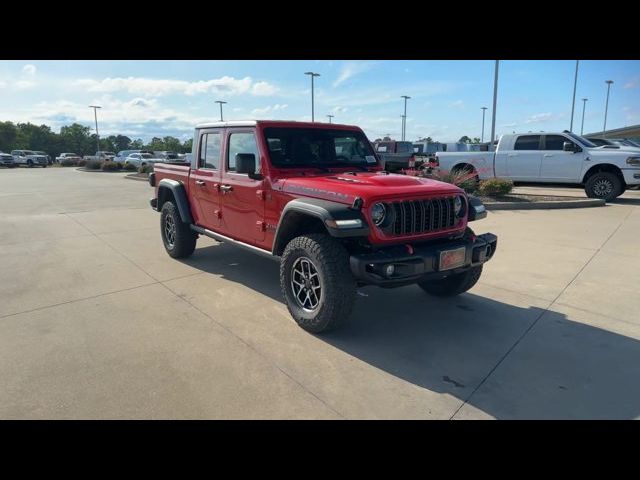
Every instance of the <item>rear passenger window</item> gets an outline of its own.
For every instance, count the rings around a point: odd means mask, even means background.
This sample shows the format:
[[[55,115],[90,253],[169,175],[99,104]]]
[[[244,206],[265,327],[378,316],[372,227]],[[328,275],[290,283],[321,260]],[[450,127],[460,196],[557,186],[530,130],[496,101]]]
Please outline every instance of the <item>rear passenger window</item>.
[[[569,140],[563,136],[557,135],[548,135],[545,139],[545,150],[562,151],[564,142],[569,142]]]
[[[198,161],[198,168],[213,169],[218,169],[221,153],[221,135],[218,131],[214,133],[206,133],[201,136],[199,160]]]
[[[521,136],[517,138],[514,148],[514,150],[540,150],[539,145],[540,139],[540,135],[528,135],[526,136]]]

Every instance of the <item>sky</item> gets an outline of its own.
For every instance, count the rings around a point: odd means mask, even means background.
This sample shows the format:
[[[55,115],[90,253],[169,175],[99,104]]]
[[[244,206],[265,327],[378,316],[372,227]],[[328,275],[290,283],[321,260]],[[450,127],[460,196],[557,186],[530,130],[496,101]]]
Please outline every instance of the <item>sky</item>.
[[[75,122],[94,128],[94,117],[89,105],[100,105],[98,124],[100,135],[121,134],[145,140],[170,135],[185,140],[192,137],[194,126],[199,123],[220,120],[218,100],[229,102],[224,105],[224,120],[260,119],[311,120],[311,85],[307,71],[321,73],[315,80],[315,120],[328,122],[327,114],[335,115],[332,122],[359,125],[371,140],[390,134],[394,139],[400,139],[404,101],[402,95],[410,95],[407,105],[407,141],[429,136],[438,141],[457,141],[461,136],[482,137],[482,107],[487,106],[484,139],[490,138],[495,61],[491,60],[385,61],[300,60],[258,61],[115,61],[111,60],[89,61],[25,61],[0,61],[0,121],[27,122],[50,125],[57,133],[62,126]],[[561,131],[570,127],[575,60],[508,60],[500,62],[495,134],[536,131]],[[573,132],[580,133],[583,99],[587,98],[583,133],[602,131],[607,87],[605,80],[612,80],[606,128],[640,124],[640,61],[584,60],[579,65]]]

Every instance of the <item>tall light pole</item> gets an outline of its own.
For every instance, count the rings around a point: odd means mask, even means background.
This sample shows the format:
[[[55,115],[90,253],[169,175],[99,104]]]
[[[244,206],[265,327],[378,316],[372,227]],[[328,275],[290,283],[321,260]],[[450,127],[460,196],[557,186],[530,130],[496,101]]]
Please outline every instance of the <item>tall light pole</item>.
[[[325,115],[329,118],[329,123],[331,124],[332,122],[332,117],[333,119],[334,115]]]
[[[405,139],[406,129],[406,122],[407,104],[407,100],[411,98],[411,97],[404,95],[400,97],[404,99],[404,115],[401,117],[403,118],[402,123],[402,141],[406,140]]]
[[[485,142],[484,141],[484,135],[485,119],[485,115],[487,108],[488,107],[481,107],[482,111],[482,124],[481,143]]]
[[[493,102],[492,121],[491,136],[490,145],[491,151],[495,150],[494,144],[495,132],[496,112],[497,100],[498,78],[499,64],[499,60],[496,60],[495,63],[494,87]]]
[[[314,77],[319,77],[320,75],[319,73],[311,72],[305,72],[305,75],[309,75],[311,78],[311,97],[312,117],[312,122],[314,122]]]
[[[97,146],[96,155],[98,151],[100,151],[99,135],[97,117],[97,109],[103,108],[101,106],[91,105],[90,104],[89,108],[93,108],[94,110],[95,125],[96,131],[97,142]]]
[[[578,73],[579,60],[576,60],[575,76],[574,81],[573,97],[572,102],[572,109],[570,127],[569,131],[573,132],[573,120],[574,118],[575,100],[577,83]]]
[[[605,83],[607,83],[607,92],[605,110],[604,120],[603,133],[603,138],[606,138],[606,125],[608,109],[609,96],[611,84],[614,83],[612,80],[606,80]]]
[[[583,104],[582,120],[581,127],[581,135],[583,135],[584,125],[585,111],[586,107],[586,103],[588,100],[588,98],[582,98]]]
[[[225,101],[218,101],[220,100],[214,102],[217,103],[220,105],[220,120],[222,123],[223,119],[223,109],[222,105],[228,103]]]

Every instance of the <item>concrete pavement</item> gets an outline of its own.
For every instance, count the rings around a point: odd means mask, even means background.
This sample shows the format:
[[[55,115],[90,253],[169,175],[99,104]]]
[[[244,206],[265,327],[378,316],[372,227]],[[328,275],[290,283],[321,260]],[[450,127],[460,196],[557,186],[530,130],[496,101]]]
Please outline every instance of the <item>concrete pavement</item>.
[[[455,299],[440,300],[429,297],[415,286],[392,290],[362,288],[350,323],[340,331],[316,337],[296,327],[280,297],[277,262],[201,237],[194,256],[182,262],[167,257],[160,240],[158,215],[147,206],[152,190],[146,183],[126,181],[121,174],[95,174],[55,168],[0,170],[0,418],[472,418],[636,418],[640,416],[640,326],[639,272],[640,196],[628,191],[620,202],[596,209],[490,212],[488,218],[473,225],[477,232],[491,231],[499,235],[498,252],[474,290]]]

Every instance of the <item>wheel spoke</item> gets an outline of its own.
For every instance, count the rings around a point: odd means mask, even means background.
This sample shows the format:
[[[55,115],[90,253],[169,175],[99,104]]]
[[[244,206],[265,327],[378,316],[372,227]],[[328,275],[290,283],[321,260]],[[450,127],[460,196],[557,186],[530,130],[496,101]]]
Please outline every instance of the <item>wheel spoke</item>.
[[[308,257],[300,257],[294,263],[291,269],[291,275],[290,282],[291,290],[298,305],[305,310],[310,311],[314,310],[319,306],[322,294],[321,282],[319,274],[313,262]]]

